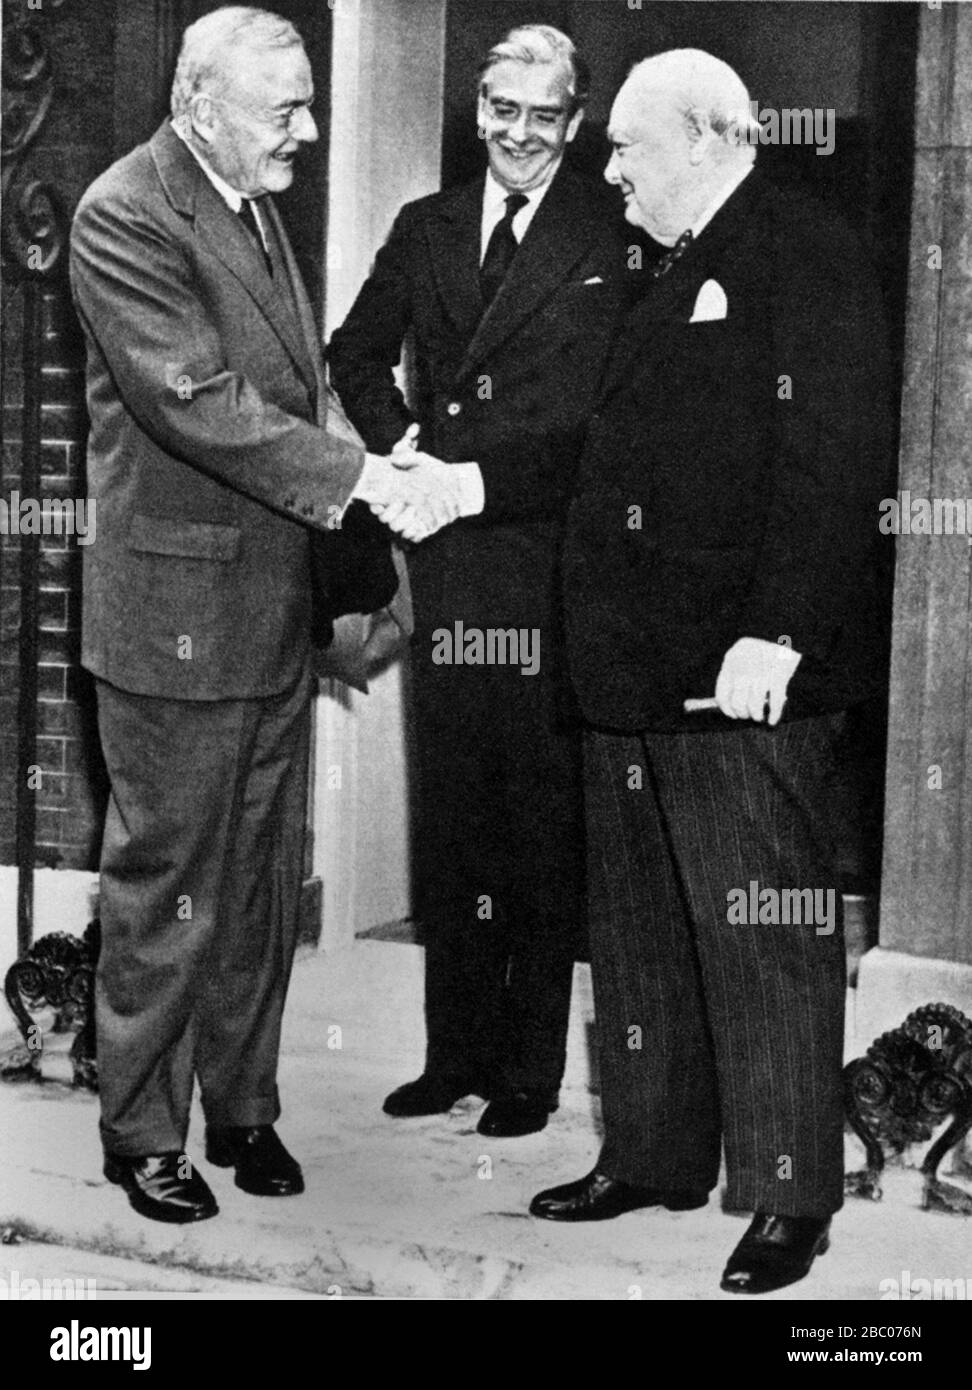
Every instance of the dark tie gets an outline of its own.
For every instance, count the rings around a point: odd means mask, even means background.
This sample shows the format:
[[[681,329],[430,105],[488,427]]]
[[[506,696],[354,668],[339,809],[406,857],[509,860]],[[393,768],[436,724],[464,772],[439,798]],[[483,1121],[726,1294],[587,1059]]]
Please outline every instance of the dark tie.
[[[272,260],[264,244],[251,199],[243,198],[239,214],[242,224],[261,253],[265,263],[268,274],[273,277],[273,267]]]
[[[691,230],[685,230],[673,246],[659,260],[651,269],[651,273],[654,279],[659,279],[664,276],[681,257],[690,245],[693,239],[693,234]]]
[[[518,247],[512,226],[513,220],[517,213],[529,200],[524,194],[511,194],[505,199],[507,211],[492,232],[480,270],[480,285],[484,303],[488,306],[496,295],[505,278]]]

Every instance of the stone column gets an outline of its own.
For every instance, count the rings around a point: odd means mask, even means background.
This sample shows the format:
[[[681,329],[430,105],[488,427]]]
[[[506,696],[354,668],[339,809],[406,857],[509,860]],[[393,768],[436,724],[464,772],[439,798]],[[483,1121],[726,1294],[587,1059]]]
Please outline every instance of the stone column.
[[[389,5],[383,0],[334,0],[327,262],[326,333],[341,324],[402,204],[439,188],[444,72],[445,0],[409,0],[408,6]],[[408,800],[402,670],[397,664],[374,681],[368,697],[336,685],[319,700],[315,768],[315,872],[324,879],[323,949],[350,944],[357,932],[408,917],[411,913],[408,830]]]
[[[912,533],[897,540],[885,837],[878,948],[863,957],[859,979],[856,1038],[863,1045],[919,1005],[941,999],[972,1013],[972,535]],[[946,499],[960,503],[958,510],[939,506],[942,517],[972,521],[972,46],[972,7],[946,3],[941,9],[922,5],[916,91],[916,138],[899,487],[903,527],[910,512],[912,528],[923,503]]]

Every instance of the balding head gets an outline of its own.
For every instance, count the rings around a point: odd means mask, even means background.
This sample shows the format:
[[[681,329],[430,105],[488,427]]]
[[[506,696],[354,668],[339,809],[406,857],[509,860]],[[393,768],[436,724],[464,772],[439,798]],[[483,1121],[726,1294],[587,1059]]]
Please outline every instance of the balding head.
[[[702,50],[682,49],[661,53],[636,65],[618,94],[611,112],[609,133],[614,151],[605,176],[623,188],[627,201],[627,218],[665,244],[671,244],[691,225],[733,175],[756,157],[748,138],[753,124],[748,91],[732,67]]]

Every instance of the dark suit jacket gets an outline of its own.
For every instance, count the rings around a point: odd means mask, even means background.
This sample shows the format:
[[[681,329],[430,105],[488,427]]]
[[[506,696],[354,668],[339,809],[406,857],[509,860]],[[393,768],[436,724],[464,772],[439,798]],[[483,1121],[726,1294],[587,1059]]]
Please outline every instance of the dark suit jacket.
[[[344,324],[333,336],[327,353],[332,381],[349,416],[371,449],[387,452],[414,419],[421,421],[420,447],[449,462],[477,461],[484,475],[486,503],[483,515],[452,525],[418,548],[410,561],[418,628],[458,619],[490,625],[540,622],[550,610],[553,543],[567,498],[583,426],[590,411],[610,341],[624,308],[627,240],[614,191],[562,165],[525,235],[506,281],[485,316],[479,281],[483,179],[405,206]],[[392,376],[407,334],[412,334],[414,387],[407,406]]]
[[[877,527],[879,500],[892,488],[888,377],[883,316],[874,277],[851,233],[838,219],[800,192],[778,192],[753,171],[667,275],[656,282],[630,316],[616,344],[581,465],[567,529],[563,561],[566,624],[572,681],[588,721],[620,729],[698,729],[728,726],[723,716],[682,715],[684,698],[712,696],[724,653],[741,636],[789,640],[804,657],[789,687],[788,718],[840,709],[877,691],[885,678],[887,565]],[[724,289],[728,308],[722,321],[690,323],[698,291],[711,278]]]
[[[284,229],[269,199],[264,201],[290,277],[268,278],[258,249],[167,122],[154,137],[107,170],[86,192],[75,215],[71,249],[72,287],[88,345],[88,490],[97,507],[97,540],[84,551],[83,662],[94,674],[130,692],[175,698],[208,700],[265,696],[291,687],[305,665],[310,641],[310,537],[316,532],[340,569],[340,556],[357,545],[332,528],[362,469],[364,446],[327,391],[313,316]],[[335,587],[348,604],[346,577],[335,573]]]

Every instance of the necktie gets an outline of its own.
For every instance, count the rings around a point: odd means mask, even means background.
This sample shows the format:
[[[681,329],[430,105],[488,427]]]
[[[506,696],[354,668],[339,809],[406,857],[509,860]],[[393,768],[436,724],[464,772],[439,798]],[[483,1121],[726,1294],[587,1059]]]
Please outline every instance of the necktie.
[[[513,220],[517,213],[529,200],[524,194],[511,194],[505,199],[507,211],[492,232],[480,270],[480,285],[484,303],[488,306],[496,295],[505,278],[518,247],[512,227]]]
[[[691,230],[685,230],[673,246],[659,260],[651,269],[652,277],[657,280],[663,277],[682,256],[693,240],[693,234]]]
[[[264,243],[251,199],[243,198],[239,214],[242,223],[247,232],[261,253],[269,275],[273,277],[273,267],[271,258]]]

